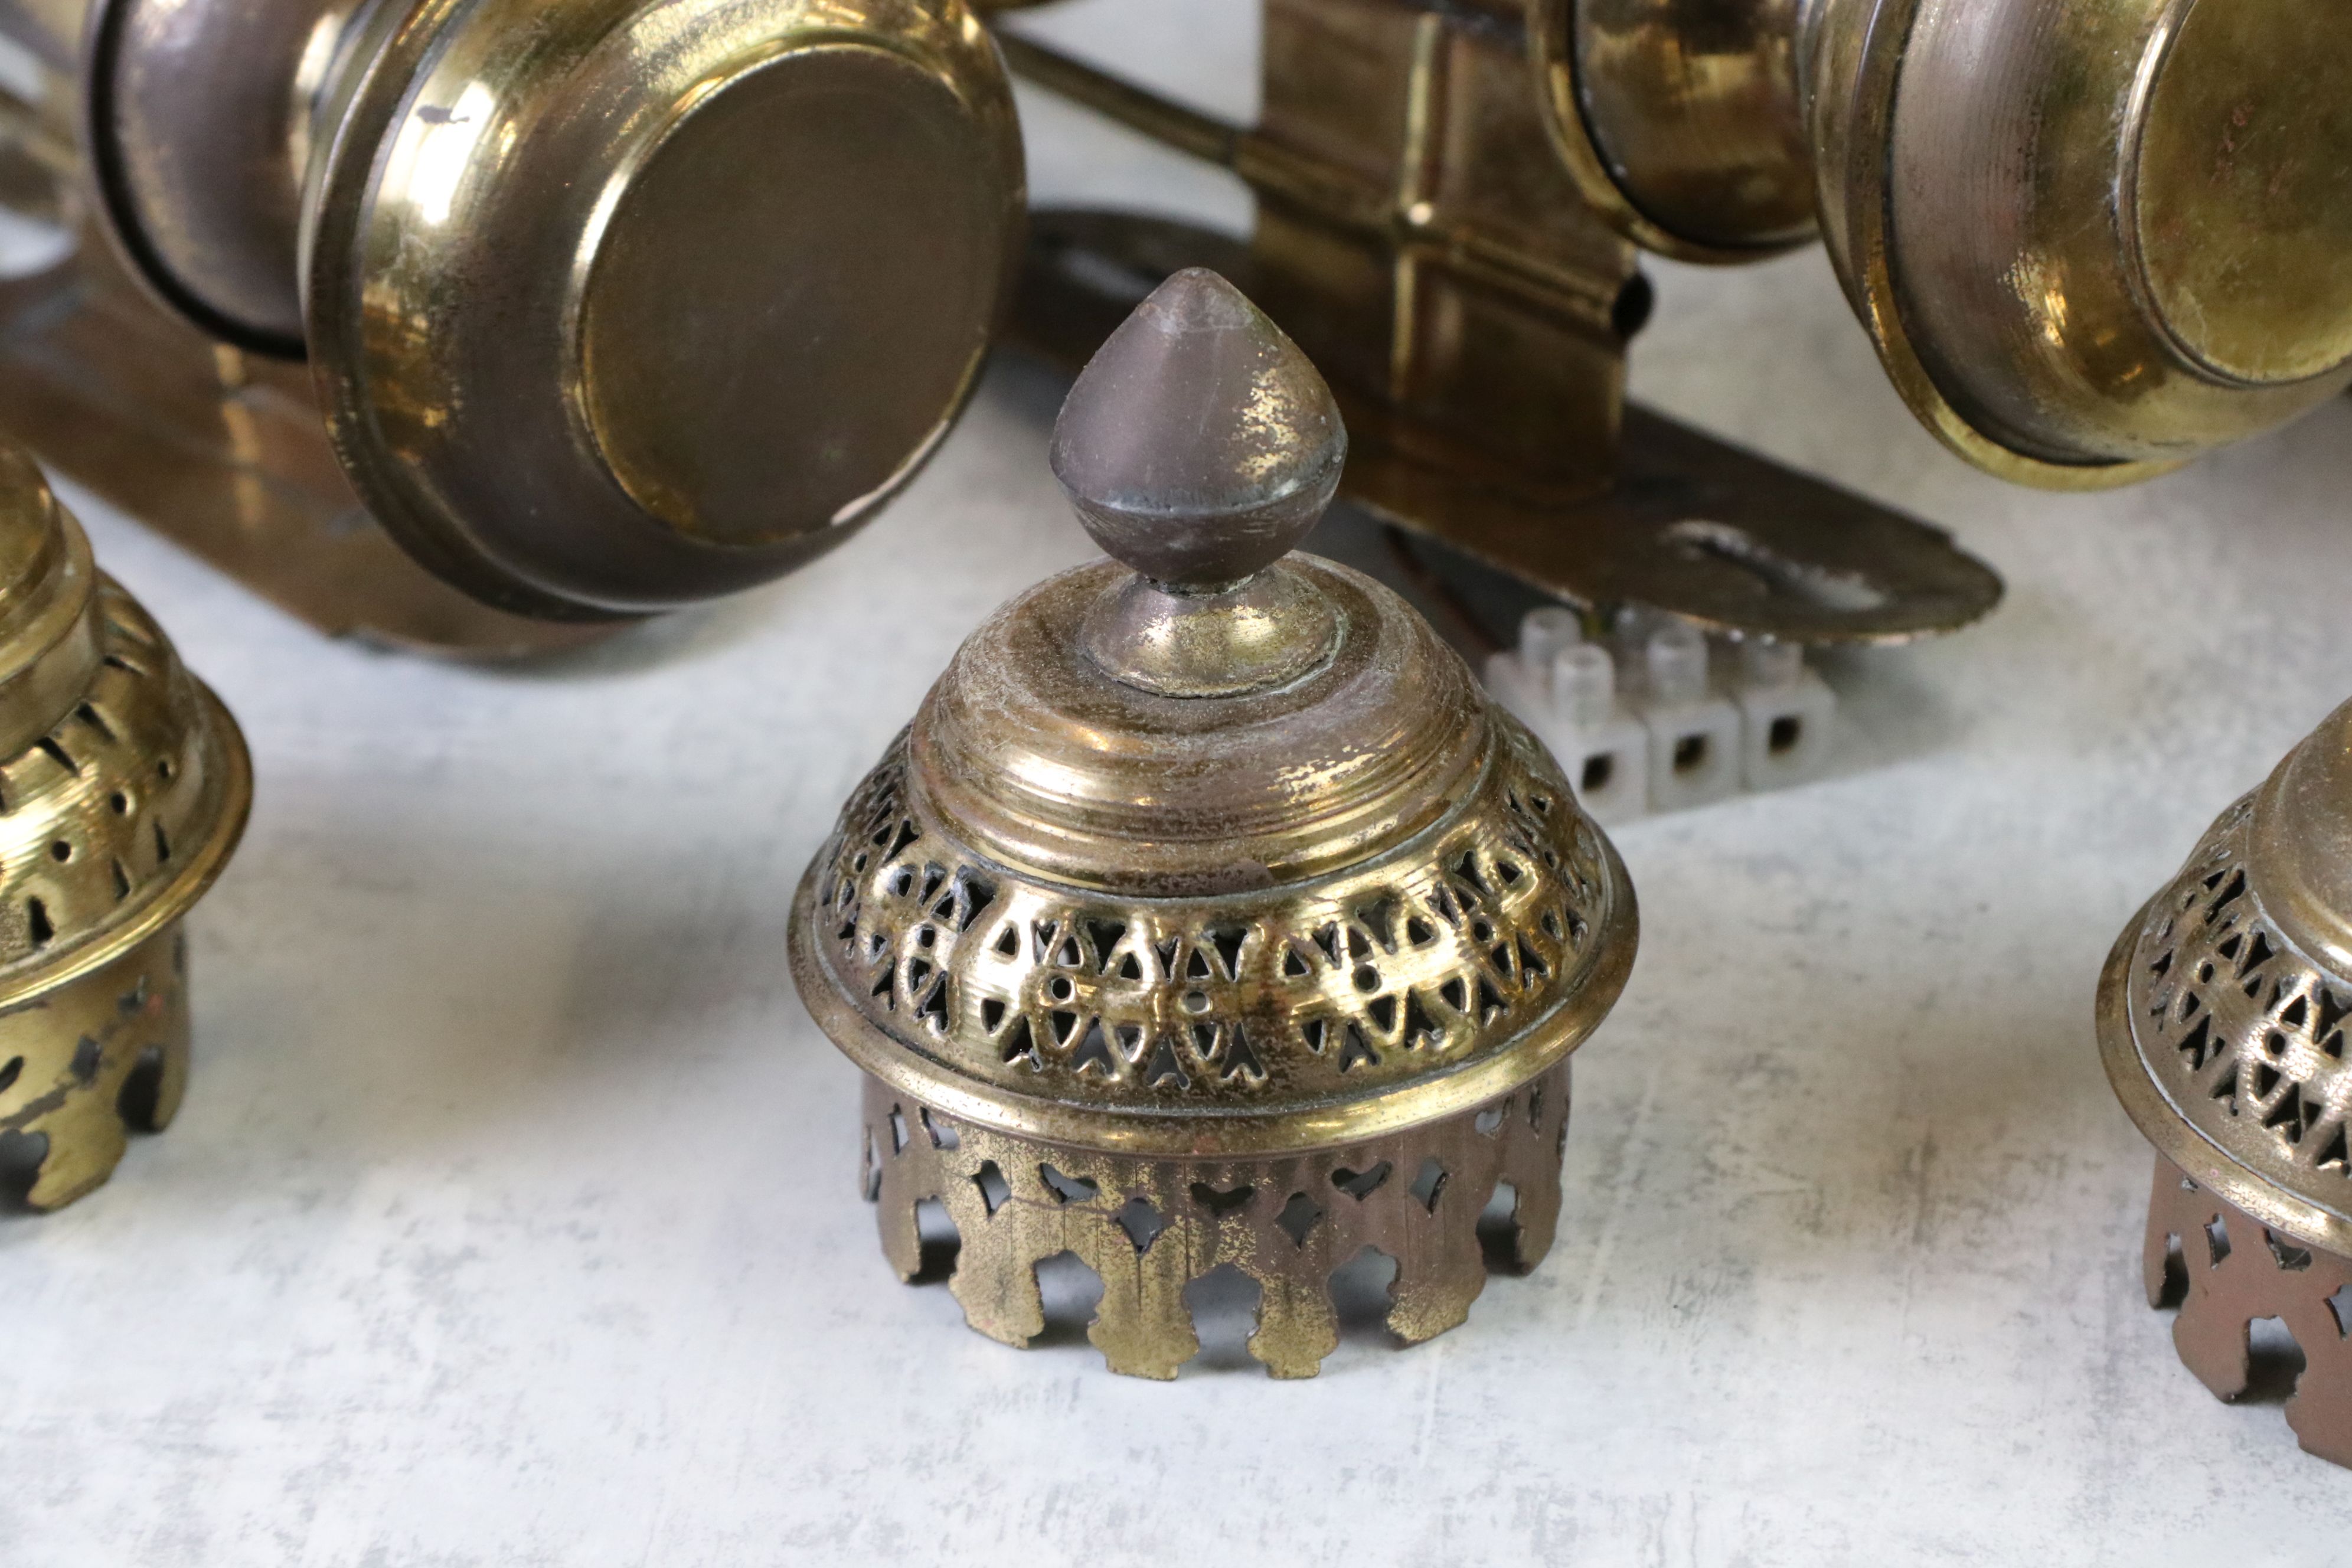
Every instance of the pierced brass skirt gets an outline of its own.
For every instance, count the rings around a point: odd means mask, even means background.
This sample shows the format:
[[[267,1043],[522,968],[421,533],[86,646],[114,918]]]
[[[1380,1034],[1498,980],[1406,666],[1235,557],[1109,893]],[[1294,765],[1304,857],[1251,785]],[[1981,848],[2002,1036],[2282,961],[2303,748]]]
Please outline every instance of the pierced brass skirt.
[[[2200,1184],[2158,1155],[2144,1254],[2145,1280],[2151,1307],[2180,1307],[2172,1333],[2181,1361],[2217,1397],[2232,1402],[2248,1393],[2252,1380],[2252,1324],[2261,1319],[2275,1319],[2292,1334],[2305,1361],[2284,1412],[2304,1449],[2336,1464],[2352,1467],[2352,1261],[2265,1225]]]
[[[1514,1190],[1504,1261],[1515,1272],[1531,1271],[1551,1247],[1560,1202],[1562,1157],[1570,1103],[1570,1066],[1565,1060],[1525,1088],[1478,1110],[1342,1150],[1255,1160],[1194,1161],[1114,1156],[997,1132],[948,1118],[869,1078],[865,1083],[862,1194],[876,1204],[884,1253],[909,1283],[924,1273],[918,1205],[940,1203],[960,1236],[950,1287],[972,1329],[1023,1348],[1046,1329],[1036,1266],[1067,1252],[1097,1274],[1104,1290],[1087,1333],[1114,1372],[1167,1380],[1201,1348],[1185,1292],[1192,1283],[1229,1264],[1261,1287],[1249,1352],[1276,1377],[1313,1377],[1339,1340],[1330,1278],[1370,1247],[1397,1262],[1387,1325],[1406,1344],[1423,1342],[1464,1321],[1489,1268],[1479,1220],[1503,1184]]]
[[[126,1151],[128,1131],[161,1131],[176,1113],[187,1079],[190,1035],[184,931],[175,921],[110,963],[18,1003],[0,1015],[0,1144],[39,1140],[30,1153],[38,1160],[26,1201],[37,1210],[58,1209],[106,1183]]]

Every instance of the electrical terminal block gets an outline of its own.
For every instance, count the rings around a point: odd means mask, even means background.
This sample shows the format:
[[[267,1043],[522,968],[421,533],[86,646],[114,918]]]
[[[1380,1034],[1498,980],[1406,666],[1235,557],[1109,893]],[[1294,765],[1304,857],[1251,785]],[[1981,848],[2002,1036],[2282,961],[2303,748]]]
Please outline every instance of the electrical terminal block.
[[[1837,701],[1833,690],[1806,664],[1801,646],[1766,638],[1724,639],[1718,647],[1695,626],[1672,617],[1636,611],[1620,618],[1608,645],[1587,639],[1580,616],[1564,606],[1546,605],[1528,612],[1520,624],[1517,646],[1490,657],[1484,674],[1491,693],[1551,751],[1589,813],[1604,824],[1706,805],[1740,792],[1787,788],[1822,776],[1833,747]]]
[[[1744,785],[1752,792],[1789,787],[1819,779],[1827,769],[1835,726],[1837,698],[1825,680],[1805,664],[1801,646],[1761,637],[1740,641],[1728,693],[1742,717],[1741,770]]]
[[[1586,812],[1605,826],[1640,816],[1650,810],[1651,745],[1647,730],[1619,698],[1616,662],[1607,648],[1585,641],[1577,615],[1562,606],[1541,606],[1522,620],[1518,647],[1492,656],[1485,676],[1490,690],[1549,749],[1572,784]]]

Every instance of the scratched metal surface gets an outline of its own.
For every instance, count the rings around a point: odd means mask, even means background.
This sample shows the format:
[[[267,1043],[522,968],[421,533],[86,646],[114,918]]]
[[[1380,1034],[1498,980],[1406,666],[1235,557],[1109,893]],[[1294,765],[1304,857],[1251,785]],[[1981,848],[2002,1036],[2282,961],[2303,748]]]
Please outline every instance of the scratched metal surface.
[[[1963,471],[1903,413],[1816,254],[1728,276],[1658,268],[1664,299],[1634,380],[1664,406],[1952,526],[2013,584],[1999,617],[1962,638],[1843,667],[1853,736],[1839,775],[1820,786],[1632,826],[1619,839],[1644,900],[1644,950],[1622,1010],[1580,1058],[1560,1245],[1536,1277],[1494,1282],[1465,1329],[1406,1353],[1359,1334],[1312,1384],[1212,1367],[1166,1386],[1112,1378],[1083,1342],[1019,1354],[965,1332],[945,1291],[895,1284],[853,1191],[856,1080],[795,1005],[782,957],[788,897],[832,815],[962,636],[1003,596],[1087,552],[1043,461],[1057,388],[1040,373],[1000,366],[967,425],[892,517],[797,579],[543,670],[484,673],[324,644],[121,520],[87,510],[103,560],[151,605],[249,728],[261,790],[244,855],[194,919],[199,1059],[183,1119],[134,1148],[110,1188],[54,1218],[0,1218],[0,1560],[38,1564],[982,1564],[2068,1563],[2328,1562],[2352,1479],[2298,1454],[2276,1408],[2221,1406],[2178,1363],[2135,1279],[2149,1157],[2101,1081],[2088,1006],[2105,945],[2217,810],[2350,690],[2352,405],[2146,490],[2088,500],[2026,495]],[[1228,105],[1248,87],[1225,5],[1129,45]],[[1041,120],[1038,184],[1055,195],[1118,188],[1125,144]],[[1235,205],[1206,182],[1168,191],[1188,211]]]

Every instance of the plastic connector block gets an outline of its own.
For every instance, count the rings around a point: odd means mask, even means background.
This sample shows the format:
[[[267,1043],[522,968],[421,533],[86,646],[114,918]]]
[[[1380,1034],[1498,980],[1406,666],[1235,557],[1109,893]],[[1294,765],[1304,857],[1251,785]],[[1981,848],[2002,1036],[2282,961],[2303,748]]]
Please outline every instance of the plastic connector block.
[[[1604,824],[1709,804],[1739,792],[1785,788],[1821,777],[1829,764],[1836,726],[1837,698],[1793,644],[1755,639],[1713,647],[1693,625],[1653,615],[1627,618],[1617,626],[1614,649],[1585,640],[1578,615],[1561,606],[1543,606],[1523,618],[1517,647],[1492,656],[1485,670],[1488,689],[1552,752],[1588,811]]]
[[[1549,606],[1531,612],[1521,624],[1519,647],[1496,654],[1488,661],[1486,677],[1490,691],[1553,753],[1587,812],[1605,826],[1637,817],[1649,809],[1649,743],[1645,730],[1617,699],[1615,662],[1606,648],[1585,643],[1574,614],[1563,608]]]
[[[1743,733],[1741,769],[1746,787],[1757,791],[1788,787],[1819,779],[1827,769],[1834,733],[1837,699],[1826,682],[1805,665],[1800,647],[1762,638],[1741,642],[1730,695],[1741,712]]]
[[[1717,693],[1710,679],[1709,650],[1705,634],[1686,623],[1668,621],[1651,628],[1642,645],[1641,679],[1631,694],[1632,705],[1648,735],[1651,804],[1658,812],[1685,809],[1714,803],[1738,792],[1741,785],[1741,715],[1738,706]]]

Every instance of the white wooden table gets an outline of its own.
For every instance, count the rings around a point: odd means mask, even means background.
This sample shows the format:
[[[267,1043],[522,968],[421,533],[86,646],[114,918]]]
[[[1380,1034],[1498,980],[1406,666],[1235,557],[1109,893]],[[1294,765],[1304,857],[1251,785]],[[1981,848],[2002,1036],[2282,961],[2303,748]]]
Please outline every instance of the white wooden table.
[[[856,1078],[796,1004],[782,953],[793,883],[845,797],[967,631],[1005,595],[1089,552],[1044,466],[1057,384],[1008,363],[908,500],[848,548],[771,591],[667,622],[555,668],[488,673],[328,644],[82,497],[102,562],[142,595],[247,725],[261,783],[246,848],[194,921],[200,1043],[189,1102],[167,1135],[137,1142],[110,1188],[57,1216],[0,1218],[0,1558],[12,1564],[1301,1564],[2342,1562],[2352,1477],[2299,1454],[2277,1408],[2221,1406],[2179,1365],[2136,1279],[2150,1155],[2105,1087],[2090,1035],[2091,990],[2107,943],[2218,811],[2352,689],[2352,404],[2148,489],[2086,499],[2009,489],[1949,458],[1899,406],[1816,251],[1742,273],[1655,268],[1662,303],[1634,357],[1636,390],[1670,410],[1948,525],[2011,580],[2006,607],[1970,634],[1842,666],[1850,731],[1839,776],[1815,787],[1631,826],[1619,837],[1643,902],[1644,946],[1623,1005],[1580,1058],[1560,1245],[1533,1278],[1495,1280],[1465,1328],[1411,1352],[1360,1333],[1309,1384],[1212,1367],[1166,1386],[1110,1377],[1083,1342],[1020,1354],[965,1331],[947,1291],[896,1284],[854,1191]],[[1244,113],[1255,59],[1240,5],[1086,0],[1063,36],[1104,37],[1213,104]],[[1082,200],[1151,187],[1166,205],[1242,222],[1246,204],[1047,105],[1031,119],[1039,193]]]

